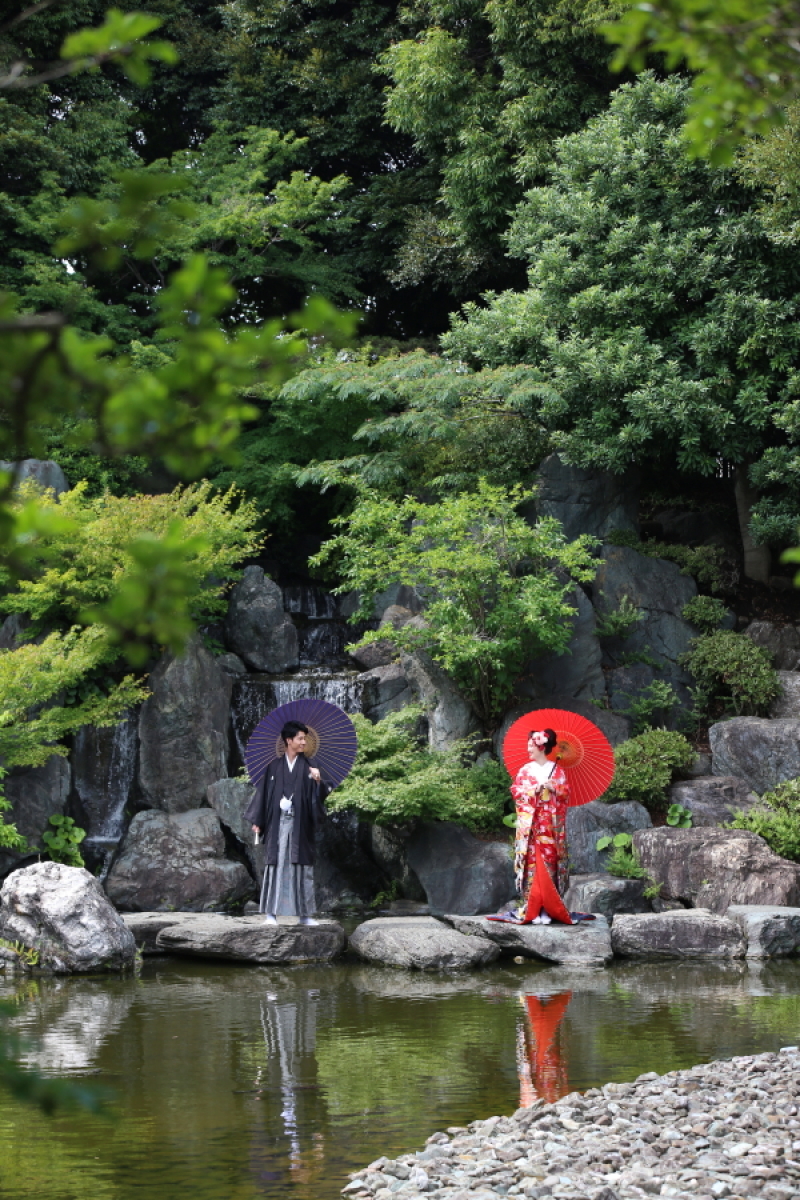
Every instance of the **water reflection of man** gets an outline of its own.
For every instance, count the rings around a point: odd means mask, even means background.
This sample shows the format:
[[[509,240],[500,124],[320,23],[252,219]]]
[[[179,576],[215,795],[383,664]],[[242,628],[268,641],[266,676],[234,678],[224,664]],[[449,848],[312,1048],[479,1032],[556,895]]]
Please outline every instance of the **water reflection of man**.
[[[573,993],[569,991],[556,995],[542,996],[530,995],[522,996],[523,1018],[519,1028],[517,1048],[518,1072],[520,1083],[520,1107],[529,1107],[540,1097],[550,1104],[570,1091],[567,1064],[560,1047],[558,1033]]]
[[[281,735],[286,751],[270,761],[244,814],[256,834],[262,834],[265,846],[265,866],[259,909],[267,923],[275,924],[279,915],[297,916],[304,925],[317,924],[312,915],[316,910],[313,871],[315,856],[315,836],[317,824],[325,815],[323,800],[331,789],[324,783],[315,761],[305,756],[309,727],[293,719],[283,726]]]

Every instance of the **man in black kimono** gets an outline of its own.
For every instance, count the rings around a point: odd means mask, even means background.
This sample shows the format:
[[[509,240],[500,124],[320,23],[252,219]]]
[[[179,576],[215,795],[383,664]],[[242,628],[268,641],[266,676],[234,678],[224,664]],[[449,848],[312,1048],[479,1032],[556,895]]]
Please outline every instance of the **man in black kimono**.
[[[280,732],[287,751],[270,761],[256,788],[245,814],[255,833],[263,834],[266,863],[259,907],[268,923],[275,924],[279,915],[298,916],[303,925],[317,924],[312,915],[316,908],[313,877],[316,824],[325,814],[323,800],[331,789],[322,781],[320,772],[313,759],[306,759],[305,751],[308,728],[300,722],[288,721]]]

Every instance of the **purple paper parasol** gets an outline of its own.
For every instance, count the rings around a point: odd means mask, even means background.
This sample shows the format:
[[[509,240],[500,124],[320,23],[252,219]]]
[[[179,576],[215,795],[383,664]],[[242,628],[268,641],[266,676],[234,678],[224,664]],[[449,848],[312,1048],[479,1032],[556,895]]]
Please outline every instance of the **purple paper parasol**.
[[[308,726],[306,757],[315,758],[324,782],[331,786],[338,786],[346,777],[352,768],[356,757],[357,737],[352,721],[339,707],[321,699],[301,698],[282,705],[261,719],[250,738],[245,751],[245,762],[250,782],[255,786],[263,775],[269,762],[285,752],[285,746],[281,737],[281,730],[288,720],[296,720]]]

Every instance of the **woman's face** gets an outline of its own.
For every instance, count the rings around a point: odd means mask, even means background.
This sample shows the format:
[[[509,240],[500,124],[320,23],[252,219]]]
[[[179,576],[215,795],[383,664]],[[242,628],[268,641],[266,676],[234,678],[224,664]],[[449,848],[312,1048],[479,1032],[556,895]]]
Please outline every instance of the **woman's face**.
[[[528,742],[528,752],[531,759],[539,754],[546,755],[545,749],[548,739],[546,734],[541,731],[535,731],[530,734]]]

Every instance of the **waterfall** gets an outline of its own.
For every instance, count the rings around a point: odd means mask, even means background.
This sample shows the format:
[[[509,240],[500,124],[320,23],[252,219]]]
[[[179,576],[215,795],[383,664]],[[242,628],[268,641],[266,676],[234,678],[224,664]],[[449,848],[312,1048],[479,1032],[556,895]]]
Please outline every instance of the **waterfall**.
[[[234,685],[231,708],[234,753],[236,760],[232,765],[231,774],[235,774],[243,763],[246,744],[259,720],[275,708],[301,698],[321,699],[336,705],[351,714],[362,712],[363,686],[356,671],[328,671],[318,667],[289,675],[253,674],[238,678]]]
[[[138,740],[138,721],[136,712],[129,712],[121,722],[111,728],[81,727],[75,736],[72,756],[75,788],[81,807],[87,836],[83,844],[90,856],[103,862],[101,878],[105,876],[111,858],[125,831],[125,812],[135,777]]]
[[[301,614],[310,620],[334,620],[338,614],[338,608],[336,598],[329,593],[317,587],[301,585],[283,587],[283,596],[284,610],[292,614]]]

